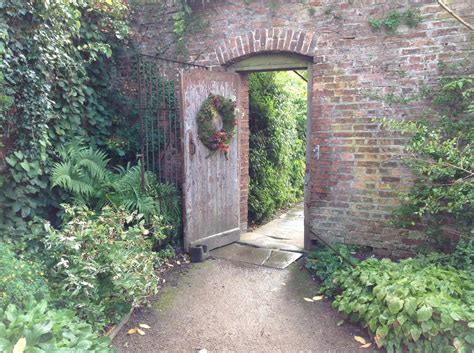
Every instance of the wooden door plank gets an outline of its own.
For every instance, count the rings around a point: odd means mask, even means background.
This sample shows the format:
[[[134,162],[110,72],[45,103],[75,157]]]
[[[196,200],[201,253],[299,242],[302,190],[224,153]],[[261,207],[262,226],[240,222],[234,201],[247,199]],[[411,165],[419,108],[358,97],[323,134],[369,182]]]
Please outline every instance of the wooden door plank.
[[[185,248],[202,244],[207,244],[211,249],[239,239],[240,235],[240,170],[238,132],[231,142],[227,160],[222,152],[211,153],[198,138],[196,116],[202,104],[210,93],[223,95],[234,100],[238,100],[240,79],[238,75],[233,73],[211,72],[203,70],[195,70],[191,72],[183,73],[181,79],[182,114],[183,128],[184,178],[183,188],[184,194],[184,216]],[[193,144],[195,148],[195,153],[191,154]]]

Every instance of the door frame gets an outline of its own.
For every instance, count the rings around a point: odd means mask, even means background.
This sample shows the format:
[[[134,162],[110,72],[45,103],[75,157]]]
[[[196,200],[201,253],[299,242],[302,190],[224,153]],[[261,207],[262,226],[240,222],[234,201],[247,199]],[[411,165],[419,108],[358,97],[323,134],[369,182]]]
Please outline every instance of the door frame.
[[[313,150],[312,137],[313,98],[312,92],[313,90],[313,57],[293,53],[271,52],[267,52],[239,59],[226,67],[226,71],[235,72],[242,76],[257,72],[281,71],[306,70],[308,74],[307,89],[307,109],[306,132],[305,180],[304,181],[304,250],[309,251],[311,247],[311,228],[310,221],[311,185],[311,162],[314,154],[319,153],[319,151]],[[320,148],[318,144],[316,148]]]

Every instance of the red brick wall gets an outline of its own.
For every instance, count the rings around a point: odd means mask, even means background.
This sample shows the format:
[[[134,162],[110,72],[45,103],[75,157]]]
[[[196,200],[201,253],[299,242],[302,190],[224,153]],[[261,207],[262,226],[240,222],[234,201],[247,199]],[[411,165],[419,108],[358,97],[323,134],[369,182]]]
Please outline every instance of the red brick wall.
[[[248,2],[241,0],[214,0],[203,6],[199,0],[194,7],[194,15],[208,24],[204,29],[187,36],[188,59],[219,70],[237,60],[255,53],[272,52],[294,52],[313,56],[313,80],[310,146],[320,145],[320,159],[311,158],[309,194],[305,200],[309,209],[309,223],[313,232],[330,240],[368,245],[400,255],[417,242],[402,235],[416,235],[416,231],[394,229],[388,223],[392,209],[398,204],[397,192],[410,186],[412,179],[408,171],[401,166],[398,160],[406,140],[394,132],[385,131],[372,119],[382,117],[417,118],[424,107],[418,103],[400,104],[393,107],[369,96],[391,93],[406,95],[415,93],[420,82],[433,84],[440,59],[450,63],[474,56],[469,32],[432,0],[407,0],[394,2],[390,0],[311,0],[306,4],[298,0],[265,0]],[[369,27],[368,19],[385,17],[392,10],[403,11],[407,9],[418,10],[424,19],[416,28],[400,27],[397,33],[375,32]],[[138,12],[143,51],[150,53],[165,44],[167,36],[153,26],[153,11],[148,6],[145,12]],[[246,219],[246,199],[248,191],[248,116],[244,108],[244,117],[241,122],[242,180],[241,210],[243,224]],[[474,23],[474,7],[471,0],[458,0],[453,5],[453,9],[470,21]],[[248,86],[242,85],[242,97],[247,97]]]

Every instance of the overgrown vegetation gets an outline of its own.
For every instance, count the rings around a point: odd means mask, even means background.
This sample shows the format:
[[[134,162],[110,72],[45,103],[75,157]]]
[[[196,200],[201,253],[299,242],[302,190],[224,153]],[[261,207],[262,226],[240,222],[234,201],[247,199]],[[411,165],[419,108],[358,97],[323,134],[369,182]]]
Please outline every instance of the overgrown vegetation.
[[[144,303],[147,296],[157,292],[157,277],[154,269],[159,263],[159,258],[151,250],[153,237],[160,238],[162,234],[162,227],[158,219],[146,228],[144,221],[140,215],[121,210],[115,211],[107,207],[103,208],[99,214],[93,212],[84,207],[73,207],[65,206],[66,215],[64,224],[60,232],[50,227],[41,242],[48,253],[44,260],[52,295],[57,306],[73,309],[78,316],[99,329],[118,320],[134,306]]]
[[[117,166],[112,169],[108,166],[109,160],[104,152],[75,144],[71,144],[59,149],[60,161],[54,164],[52,170],[52,187],[58,186],[71,193],[75,204],[84,205],[92,210],[99,211],[105,206],[112,206],[116,209],[122,208],[131,212],[138,212],[144,216],[145,221],[150,222],[159,215],[165,223],[169,224],[167,232],[171,236],[177,237],[179,232],[179,222],[181,215],[181,210],[179,200],[179,193],[175,186],[167,184],[159,183],[155,175],[149,172],[145,172],[142,181],[140,165],[133,166],[129,164],[125,167]]]
[[[395,262],[388,259],[379,260],[373,257],[360,262],[353,255],[352,247],[340,244],[332,246],[337,252],[325,247],[309,255],[305,266],[322,280],[320,292],[335,299],[332,306],[344,314],[349,321],[362,323],[368,330],[378,347],[384,347],[389,352],[470,352],[474,347],[474,342],[472,334],[474,326],[474,295],[474,278],[471,270],[461,270],[451,266],[457,262],[438,254],[433,254]]]
[[[449,252],[458,245],[459,252],[469,250],[471,254],[466,254],[465,259],[470,264],[474,263],[473,232],[474,208],[474,147],[472,143],[474,139],[474,78],[473,74],[453,75],[442,66],[442,77],[438,88],[431,91],[428,98],[432,101],[433,110],[429,113],[429,120],[404,121],[384,120],[384,126],[400,131],[411,136],[406,149],[407,154],[401,158],[414,173],[417,180],[409,192],[402,195],[402,205],[395,213],[395,225],[400,226],[413,226],[422,221],[428,226],[428,244],[435,249]]]
[[[302,198],[303,192],[305,161],[306,88],[306,83],[292,72],[276,72],[254,74],[250,75],[250,150],[249,218],[250,222],[261,222],[272,217],[278,209],[286,207]]]
[[[321,286],[320,290],[328,296],[333,297],[338,289],[334,281],[334,274],[338,271],[344,269],[349,264],[345,261],[348,261],[354,265],[358,263],[357,259],[351,256],[352,250],[356,250],[358,248],[340,244],[334,244],[333,250],[326,246],[323,246],[317,250],[310,252],[306,258],[305,267],[316,275],[321,282]]]
[[[0,116],[2,150],[7,166],[1,171],[0,186],[1,230],[9,234],[23,234],[27,229],[27,223],[36,216],[48,218],[65,198],[60,192],[51,193],[49,186],[49,174],[56,155],[56,147],[75,139],[80,138],[92,146],[100,147],[115,155],[116,131],[130,127],[120,113],[120,107],[113,103],[121,94],[111,87],[114,51],[125,45],[130,31],[128,23],[128,6],[121,0],[85,0],[77,2],[69,1],[26,1],[6,0],[0,4],[5,20],[0,30],[1,68],[4,76],[2,108],[5,113]]]
[[[115,61],[120,51],[127,47],[131,35],[128,2],[121,0],[34,1],[6,0],[0,3],[3,21],[0,27],[0,216],[0,351],[11,351],[16,344],[26,345],[26,351],[71,351],[108,352],[108,340],[97,336],[107,327],[116,322],[134,306],[146,303],[148,297],[156,292],[158,279],[155,270],[162,260],[175,254],[170,246],[154,253],[180,232],[180,207],[176,187],[159,182],[152,173],[144,173],[143,180],[136,158],[139,143],[134,110],[135,103],[122,95],[115,83]]]
[[[15,352],[14,346],[17,347],[16,351],[21,351],[19,347],[24,347],[24,352],[99,352],[103,353],[114,352],[109,346],[110,340],[106,337],[101,337],[96,333],[94,333],[91,326],[81,321],[75,316],[73,311],[67,310],[52,310],[45,301],[38,302],[30,301],[25,307],[18,307],[14,304],[10,304],[4,309],[0,308],[0,351],[5,352]]]

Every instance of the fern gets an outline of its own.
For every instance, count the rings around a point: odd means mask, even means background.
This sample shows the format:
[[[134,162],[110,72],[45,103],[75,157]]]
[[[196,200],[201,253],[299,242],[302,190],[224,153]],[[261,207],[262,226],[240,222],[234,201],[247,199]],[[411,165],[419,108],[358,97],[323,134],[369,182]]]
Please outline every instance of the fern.
[[[154,215],[160,215],[164,222],[172,226],[167,228],[170,236],[175,236],[180,232],[181,214],[181,206],[179,200],[179,192],[176,187],[170,184],[159,183],[155,175],[149,172],[144,173],[144,184],[142,190],[141,169],[140,165],[122,167],[122,166],[115,167],[113,172],[107,168],[109,160],[104,152],[81,146],[76,143],[61,148],[59,152],[60,161],[54,164],[51,178],[53,187],[60,187],[71,193],[75,202],[97,211],[108,205],[118,208],[124,208],[131,212],[137,211],[144,216],[146,221],[151,222]]]
[[[72,144],[58,150],[61,161],[54,164],[51,178],[53,187],[58,186],[70,192],[75,199],[85,204],[94,209],[102,207],[106,204],[103,199],[108,190],[113,176],[111,172],[107,169],[108,160],[105,153],[101,151],[97,151],[90,148],[83,147],[76,144]]]

